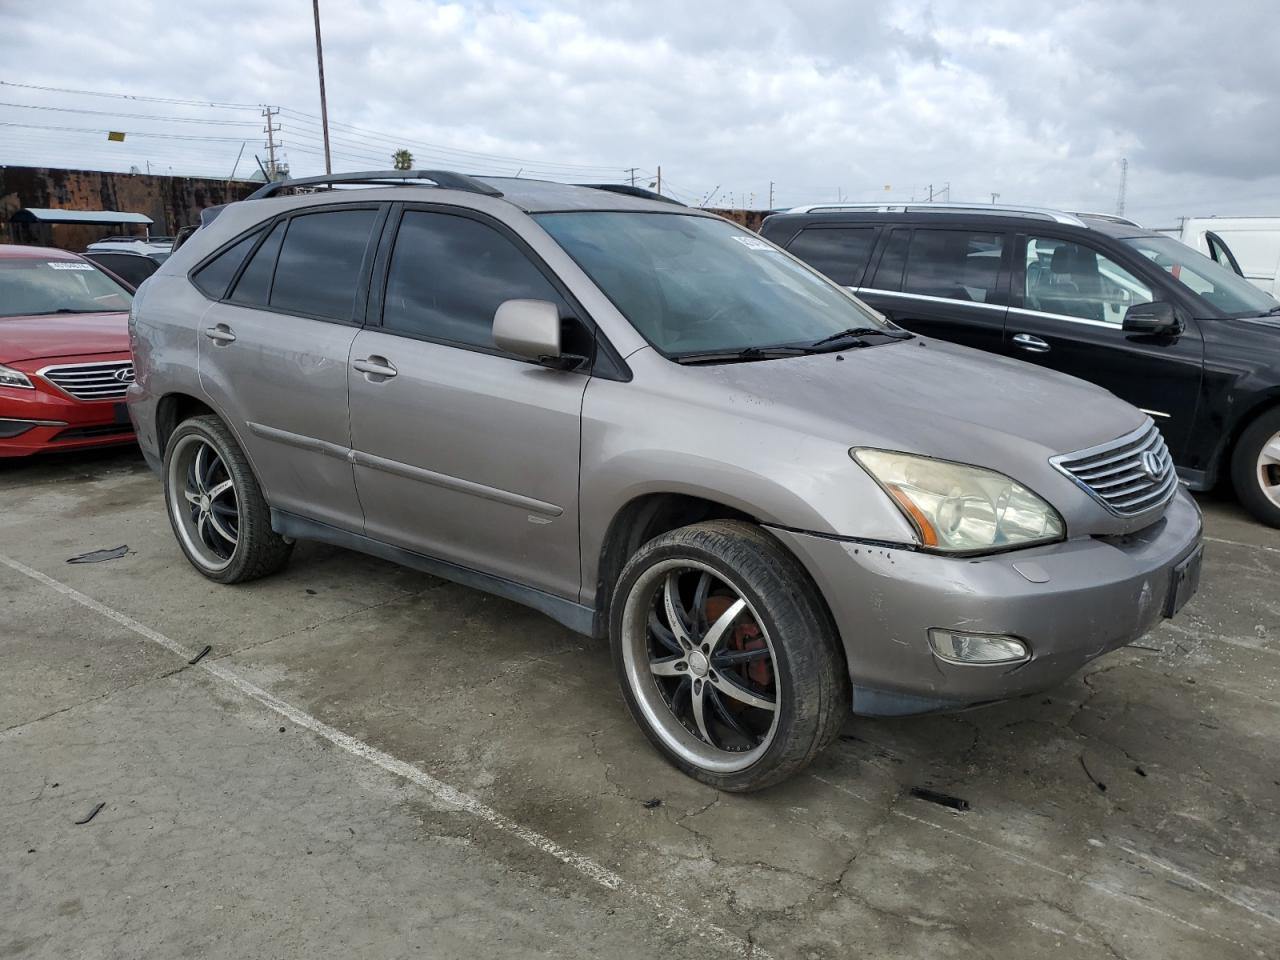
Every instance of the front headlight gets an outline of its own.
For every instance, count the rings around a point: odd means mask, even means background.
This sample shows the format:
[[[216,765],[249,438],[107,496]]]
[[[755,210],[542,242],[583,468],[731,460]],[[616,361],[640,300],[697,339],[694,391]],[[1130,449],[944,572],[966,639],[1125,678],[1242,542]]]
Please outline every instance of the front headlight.
[[[979,553],[1062,540],[1065,532],[1064,522],[1055,509],[1034,493],[1004,474],[978,467],[902,453],[872,449],[852,449],[850,454],[887,492],[915,528],[922,547],[944,552]]]
[[[5,387],[27,389],[34,389],[33,385],[26,375],[21,372],[0,364],[0,387]]]

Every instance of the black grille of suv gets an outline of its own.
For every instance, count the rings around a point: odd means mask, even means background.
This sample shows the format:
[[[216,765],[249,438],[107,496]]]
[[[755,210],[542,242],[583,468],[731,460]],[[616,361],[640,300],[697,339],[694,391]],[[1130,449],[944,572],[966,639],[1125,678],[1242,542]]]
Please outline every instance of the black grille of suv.
[[[1053,465],[1076,482],[1113,513],[1120,516],[1134,516],[1164,505],[1172,498],[1178,483],[1176,472],[1165,442],[1154,422],[1148,418],[1146,424],[1137,431],[1106,444],[1050,459]]]

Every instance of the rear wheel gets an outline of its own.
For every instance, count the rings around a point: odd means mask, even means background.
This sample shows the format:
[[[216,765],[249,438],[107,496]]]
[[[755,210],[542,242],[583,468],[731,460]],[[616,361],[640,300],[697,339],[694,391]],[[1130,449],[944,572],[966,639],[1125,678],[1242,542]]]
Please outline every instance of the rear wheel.
[[[206,415],[186,420],[175,429],[166,446],[164,480],[167,510],[176,538],[191,564],[207,578],[223,583],[239,583],[271,574],[284,567],[293,545],[271,530],[269,508],[245,457],[231,432],[216,416]]]
[[[1263,414],[1245,429],[1236,446],[1232,461],[1232,479],[1238,497],[1244,506],[1260,521],[1274,527],[1280,527],[1280,407]]]
[[[801,770],[834,738],[848,709],[847,680],[836,634],[814,585],[798,562],[769,535],[754,525],[733,520],[697,524],[664,534],[641,547],[624,568],[613,597],[611,635],[615,664],[628,706],[647,736],[672,764],[690,776],[723,790],[745,792],[769,786]]]

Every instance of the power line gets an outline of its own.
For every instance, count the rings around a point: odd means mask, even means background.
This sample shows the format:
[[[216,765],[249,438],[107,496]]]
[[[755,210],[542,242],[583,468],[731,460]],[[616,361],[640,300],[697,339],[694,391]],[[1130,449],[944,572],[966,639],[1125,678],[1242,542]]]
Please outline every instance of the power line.
[[[254,104],[218,102],[187,99],[155,97],[73,89],[26,84],[0,80],[0,86],[6,86],[51,92],[149,102],[202,106],[223,109],[258,109],[263,105]]]
[[[139,114],[42,105],[0,102],[0,107],[50,111],[114,117],[118,118],[155,120],[165,122],[183,122],[223,126],[252,125],[255,121],[247,121],[223,119],[207,119],[169,115]]]

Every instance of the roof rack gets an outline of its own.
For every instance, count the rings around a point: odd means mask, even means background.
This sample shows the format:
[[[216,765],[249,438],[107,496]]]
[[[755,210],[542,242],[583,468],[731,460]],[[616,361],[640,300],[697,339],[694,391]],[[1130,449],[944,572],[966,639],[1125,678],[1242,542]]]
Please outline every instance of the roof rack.
[[[1050,209],[1030,206],[949,202],[893,203],[864,202],[860,203],[831,203],[813,204],[790,208],[786,213],[799,213],[843,211],[967,213],[972,214],[999,215],[1011,213],[1081,227],[1087,226],[1077,215]]]
[[[1141,228],[1140,224],[1133,220],[1119,215],[1095,212],[1079,211],[1073,211],[1074,215],[1082,218],[1086,217],[1094,219],[1098,219],[1113,223]]]
[[[456,172],[440,170],[390,170],[343,173],[275,181],[265,184],[245,198],[249,200],[263,199],[275,196],[287,188],[318,186],[330,186],[359,183],[368,185],[397,186],[405,185],[405,181],[423,180],[430,181],[437,188],[459,190],[494,197],[502,197],[502,192],[474,178]]]
[[[575,186],[606,191],[617,194],[658,201],[676,205],[686,206],[679,201],[648,189],[627,184],[601,183],[582,183]]]

